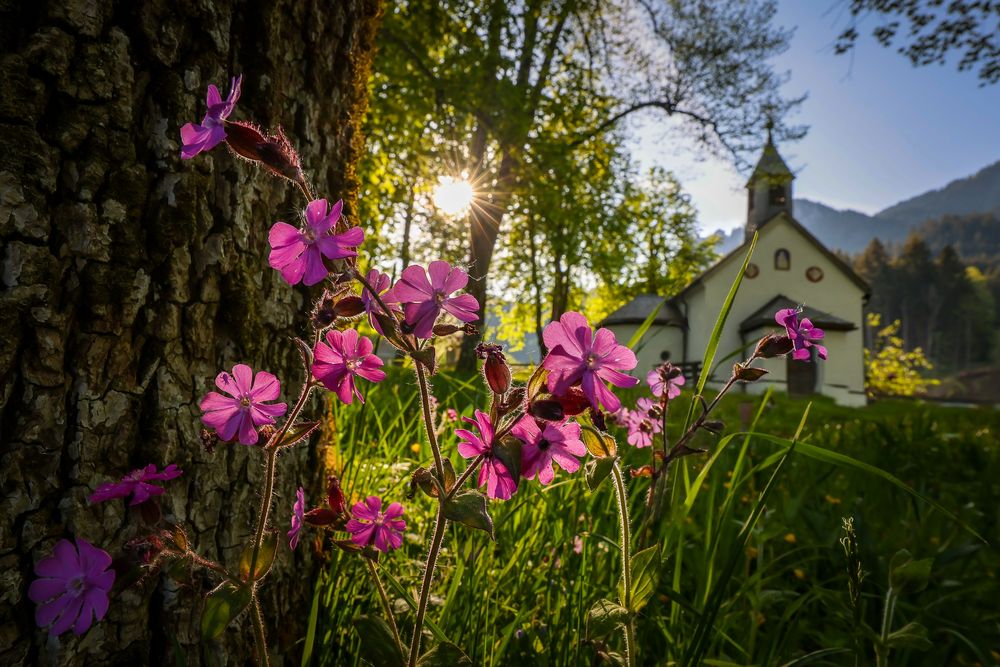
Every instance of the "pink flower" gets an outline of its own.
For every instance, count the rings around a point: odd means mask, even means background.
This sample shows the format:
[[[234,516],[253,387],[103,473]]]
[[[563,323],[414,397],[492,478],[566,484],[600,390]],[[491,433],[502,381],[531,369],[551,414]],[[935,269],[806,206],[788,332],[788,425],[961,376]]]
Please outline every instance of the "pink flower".
[[[64,538],[56,544],[52,554],[36,563],[34,570],[38,577],[29,586],[28,597],[38,605],[35,614],[36,624],[40,627],[48,627],[51,634],[60,635],[72,628],[76,635],[81,635],[87,631],[95,620],[100,621],[106,615],[109,605],[108,594],[115,580],[115,572],[109,569],[112,560],[109,554],[82,539],[76,539],[76,546]]]
[[[672,400],[678,397],[681,392],[681,388],[686,381],[681,369],[668,362],[653,369],[647,375],[646,380],[650,387],[654,396],[662,397],[666,391],[666,400]]]
[[[296,500],[293,506],[293,512],[291,520],[290,530],[286,533],[289,540],[289,545],[292,550],[296,549],[304,522],[305,508],[304,488],[299,487],[296,492]]]
[[[209,85],[207,93],[207,111],[201,124],[190,123],[186,124],[181,128],[182,148],[181,155],[182,159],[190,159],[203,152],[211,149],[226,139],[226,133],[223,122],[230,116],[241,93],[242,76],[233,78],[229,95],[226,100],[222,100],[220,92],[215,85]]]
[[[779,310],[775,315],[776,322],[785,327],[788,336],[792,341],[794,351],[792,355],[794,359],[808,361],[812,357],[807,348],[815,347],[820,358],[827,360],[827,350],[825,346],[817,344],[824,336],[824,331],[813,326],[808,318],[798,319],[801,308],[795,309],[790,308]]]
[[[391,280],[389,276],[375,269],[371,269],[368,273],[366,279],[388,308],[393,311],[401,312],[391,287]],[[381,325],[373,314],[382,310],[378,303],[367,288],[362,288],[361,298],[371,326],[381,335],[385,335]]]
[[[472,295],[449,296],[454,292],[465,287],[468,282],[468,273],[443,261],[435,261],[430,263],[427,270],[418,265],[411,265],[402,272],[400,279],[393,288],[395,298],[404,305],[405,321],[414,328],[414,335],[419,338],[431,338],[434,325],[442,310],[447,312],[464,322],[472,322],[477,320],[478,302]]]
[[[372,353],[373,344],[368,338],[359,336],[357,330],[349,329],[345,331],[333,330],[326,332],[326,343],[320,341],[314,349],[313,375],[328,389],[335,392],[343,403],[351,404],[355,395],[363,403],[364,399],[355,386],[354,377],[358,376],[373,382],[380,382],[387,376],[381,369],[383,361]]]
[[[381,510],[383,500],[376,496],[369,496],[363,501],[355,504],[351,511],[354,518],[348,521],[345,528],[351,535],[352,541],[359,546],[364,547],[371,546],[384,553],[400,547],[402,543],[402,532],[406,527],[405,521],[400,518],[404,513],[404,507],[398,503],[391,503],[383,514]]]
[[[650,416],[650,410],[655,406],[649,398],[640,398],[637,402],[637,409],[626,414],[626,425],[628,429],[627,442],[639,448],[651,446],[653,442],[652,435],[662,432],[662,424],[660,419],[655,419]]]
[[[543,366],[549,370],[548,387],[553,394],[562,395],[578,382],[594,409],[599,409],[599,403],[609,412],[615,412],[622,406],[619,400],[604,384],[605,380],[620,388],[635,386],[639,380],[621,372],[635,368],[637,361],[633,352],[625,346],[618,344],[614,335],[610,330],[601,328],[595,334],[583,315],[572,311],[563,314],[559,321],[550,322],[543,330],[543,340],[549,352],[543,361]]]
[[[275,423],[274,417],[282,415],[287,411],[286,403],[265,404],[264,402],[276,399],[280,392],[280,383],[273,374],[263,371],[258,372],[255,378],[251,368],[243,363],[233,367],[233,374],[222,372],[216,377],[216,386],[231,396],[224,396],[216,392],[210,392],[203,397],[199,406],[205,413],[201,420],[208,426],[215,429],[222,440],[230,441],[238,434],[239,442],[245,445],[257,444],[258,438],[257,427]]]
[[[495,430],[488,415],[480,410],[475,410],[475,419],[463,417],[463,421],[476,426],[480,436],[467,429],[458,429],[454,432],[459,437],[458,450],[461,456],[467,459],[471,459],[485,454],[479,473],[478,486],[487,485],[487,495],[494,499],[509,499],[517,489],[517,482],[508,468],[493,452]]]
[[[164,489],[160,486],[149,483],[155,481],[167,481],[181,476],[183,472],[174,464],[167,465],[162,472],[158,472],[155,464],[150,464],[143,468],[137,469],[122,477],[120,482],[115,483],[111,482],[102,484],[90,495],[89,500],[91,504],[118,498],[125,498],[130,495],[134,495],[129,506],[135,506],[147,501],[153,496],[163,495]]]
[[[551,483],[554,477],[553,461],[565,471],[571,473],[579,469],[580,464],[577,458],[586,455],[586,447],[580,438],[581,430],[579,424],[572,422],[545,422],[542,427],[531,415],[526,415],[512,428],[511,433],[523,443],[521,454],[522,475],[529,480],[534,479],[536,474],[540,483],[544,485]]]
[[[445,411],[446,419],[450,422],[457,422],[459,418],[459,414],[455,408],[449,408]]]
[[[340,234],[330,233],[340,219],[344,201],[340,200],[328,211],[328,202],[324,198],[310,201],[306,208],[304,227],[300,229],[281,221],[274,224],[269,233],[269,242],[272,249],[269,255],[269,266],[280,271],[284,280],[292,285],[302,282],[308,286],[320,283],[329,273],[323,258],[334,260],[357,256],[355,249],[364,241],[364,231],[359,227],[353,227]]]
[[[573,551],[577,554],[582,554],[583,550],[583,545],[584,547],[583,541],[580,535],[575,535],[573,542]]]

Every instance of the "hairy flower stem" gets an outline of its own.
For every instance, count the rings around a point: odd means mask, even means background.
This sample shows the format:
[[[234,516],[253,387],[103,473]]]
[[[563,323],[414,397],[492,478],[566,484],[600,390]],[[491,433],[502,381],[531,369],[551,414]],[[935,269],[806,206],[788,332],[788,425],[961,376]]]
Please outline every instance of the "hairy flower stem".
[[[631,565],[631,547],[630,522],[628,510],[628,500],[622,472],[617,460],[613,465],[612,472],[614,478],[616,496],[619,509],[620,529],[620,549],[622,561],[622,606],[631,611],[632,578]],[[636,645],[633,622],[631,616],[624,626],[626,661],[627,667],[636,667]]]
[[[386,615],[396,644],[402,649],[402,643],[398,631],[392,608],[384,587],[372,560],[368,558],[363,558],[367,565],[385,610]]]
[[[888,663],[889,649],[887,644],[892,624],[897,597],[896,591],[890,586],[886,594],[881,628],[880,641],[876,643],[875,647],[877,667],[887,667]]]
[[[447,522],[444,512],[444,500],[439,497],[439,506],[432,539],[425,568],[414,624],[414,628],[410,648],[408,663],[409,667],[416,667],[419,655],[422,632],[422,628],[437,559],[443,540]]]
[[[252,582],[253,604],[253,619],[255,640],[258,645],[258,652],[262,657],[260,665],[268,667],[269,663],[263,620],[256,598],[256,590],[263,578],[255,580],[256,568],[273,500],[275,482],[278,447],[291,425],[296,421],[306,402],[314,385],[308,367],[306,367],[306,379],[296,403],[283,425],[268,441],[264,447],[265,457],[265,476],[262,500],[255,533],[249,571]]]
[[[443,463],[435,431],[430,405],[430,397],[428,383],[426,375],[426,370],[420,362],[415,360],[414,363],[416,368],[423,420],[429,443],[431,449],[435,460],[435,467],[439,480],[443,481],[444,477]]]
[[[411,642],[408,663],[410,667],[415,667],[419,656],[423,622],[429,598],[435,567],[447,524],[445,513],[445,496],[438,495],[438,510],[424,573],[414,624],[413,634]],[[415,360],[416,372],[418,383],[423,420],[430,447],[434,456],[437,475],[439,480],[444,481],[444,471],[442,458],[437,439],[430,407],[430,397],[426,371],[420,362]]]
[[[476,471],[483,461],[485,457],[485,454],[481,454],[470,463],[462,474],[456,481],[453,487],[447,491],[445,498],[446,501],[452,497],[463,485],[468,478]]]
[[[255,594],[251,601],[251,608],[252,622],[256,647],[261,667],[270,667],[270,661],[267,646],[265,628],[259,602]]]

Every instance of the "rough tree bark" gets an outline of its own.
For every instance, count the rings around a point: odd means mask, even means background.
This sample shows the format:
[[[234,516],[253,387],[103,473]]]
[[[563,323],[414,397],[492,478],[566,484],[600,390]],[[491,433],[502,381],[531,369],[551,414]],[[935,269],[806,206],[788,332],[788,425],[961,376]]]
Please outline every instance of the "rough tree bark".
[[[206,85],[215,82],[226,94],[230,75],[242,72],[246,79],[234,119],[254,118],[266,126],[282,125],[302,153],[303,164],[320,194],[352,202],[358,190],[353,168],[362,144],[359,130],[380,0],[279,0],[273,3],[97,0],[0,1],[0,492],[0,664],[172,664],[179,645],[188,663],[245,664],[253,649],[249,629],[230,629],[216,646],[198,647],[199,592],[158,579],[113,598],[109,615],[82,637],[49,637],[33,624],[34,605],[25,596],[37,561],[62,537],[80,536],[118,556],[125,542],[138,534],[136,519],[120,501],[90,507],[85,498],[99,484],[146,463],[178,463],[186,474],[170,484],[162,506],[167,519],[186,525],[199,551],[233,565],[252,526],[260,499],[254,485],[262,476],[260,453],[237,444],[206,453],[200,445],[197,401],[211,386],[216,373],[240,361],[280,375],[284,400],[293,400],[302,379],[289,337],[306,333],[301,314],[307,293],[288,288],[267,265],[267,228],[280,217],[290,221],[304,202],[292,187],[237,160],[222,147],[185,164],[179,158],[179,126],[202,118]],[[301,547],[292,559],[286,552],[262,596],[274,653],[294,661],[311,597],[313,558]],[[303,447],[281,462],[276,521],[286,524],[295,486],[317,481],[316,451]],[[197,577],[195,588],[211,585],[209,577]]]

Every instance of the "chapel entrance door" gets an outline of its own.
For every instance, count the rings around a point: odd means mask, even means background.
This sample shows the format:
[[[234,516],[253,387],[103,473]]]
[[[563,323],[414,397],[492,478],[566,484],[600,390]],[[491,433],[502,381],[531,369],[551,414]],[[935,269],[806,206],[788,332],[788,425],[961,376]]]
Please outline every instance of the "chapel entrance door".
[[[787,357],[787,388],[789,395],[800,396],[809,395],[815,393],[817,381],[816,370],[816,363],[812,359],[804,361],[796,360],[789,354]]]

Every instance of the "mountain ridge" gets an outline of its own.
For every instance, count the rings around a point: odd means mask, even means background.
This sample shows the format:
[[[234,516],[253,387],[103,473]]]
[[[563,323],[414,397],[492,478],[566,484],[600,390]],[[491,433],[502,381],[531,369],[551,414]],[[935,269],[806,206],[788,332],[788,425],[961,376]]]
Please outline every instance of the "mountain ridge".
[[[861,252],[874,237],[891,246],[902,244],[912,231],[926,227],[935,221],[948,217],[1000,213],[1000,161],[996,161],[968,176],[953,180],[940,188],[924,192],[891,205],[872,215],[849,209],[837,209],[820,202],[804,198],[793,198],[793,216],[807,229],[829,248],[854,254]],[[743,240],[743,228],[738,228],[727,233],[720,230],[715,231],[722,238],[716,249],[723,254],[738,246]],[[949,243],[947,235],[938,234],[938,241],[945,244]]]

